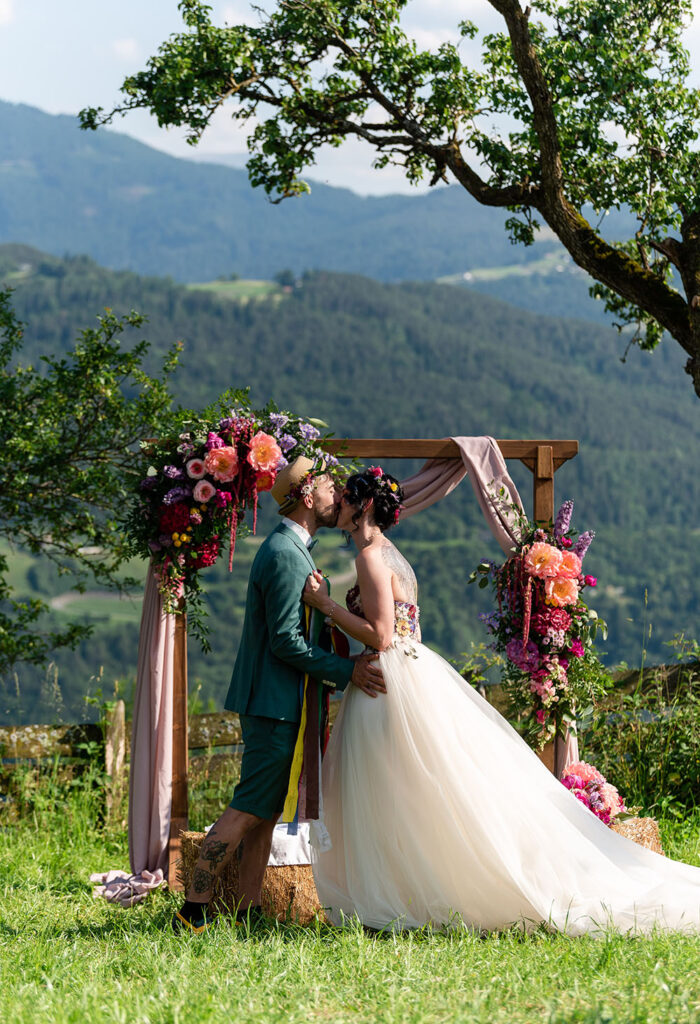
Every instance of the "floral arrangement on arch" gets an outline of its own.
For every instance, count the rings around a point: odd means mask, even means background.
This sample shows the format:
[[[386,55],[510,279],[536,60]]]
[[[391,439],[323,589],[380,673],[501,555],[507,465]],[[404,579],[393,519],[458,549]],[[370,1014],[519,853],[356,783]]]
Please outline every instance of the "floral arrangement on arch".
[[[251,410],[246,391],[228,391],[219,404],[219,412],[226,409],[226,415],[204,413],[200,418],[184,413],[178,436],[142,443],[142,463],[136,497],[123,520],[134,553],[153,560],[165,611],[178,613],[184,596],[188,612],[188,625],[207,649],[200,595],[199,571],[215,563],[228,543],[231,569],[237,535],[243,530],[255,532],[259,494],[272,488],[279,469],[302,454],[317,463],[323,458],[329,472],[341,472],[339,461],[320,447],[329,434],[321,435],[322,421],[305,419],[270,404],[263,410]],[[245,514],[250,513],[250,526],[244,523]]]
[[[521,539],[510,558],[502,566],[484,560],[470,576],[470,583],[478,579],[481,587],[493,586],[498,606],[494,612],[480,616],[492,635],[491,647],[500,655],[504,667],[502,683],[509,699],[510,709],[527,741],[536,749],[540,749],[559,732],[576,731],[576,709],[580,712],[605,690],[605,672],[595,652],[594,641],[598,629],[607,636],[605,624],[582,598],[586,589],[596,587],[596,578],[583,572],[583,561],[595,534],[586,531],[577,538],[570,526],[573,509],[573,501],[564,501],[552,528],[545,529],[531,523],[518,512]]]

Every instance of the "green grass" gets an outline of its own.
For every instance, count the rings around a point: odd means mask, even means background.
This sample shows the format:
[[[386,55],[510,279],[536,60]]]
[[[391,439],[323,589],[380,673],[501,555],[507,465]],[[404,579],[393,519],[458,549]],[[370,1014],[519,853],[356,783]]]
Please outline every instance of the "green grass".
[[[566,256],[560,252],[552,252],[539,259],[516,264],[493,267],[473,268],[465,274],[453,274],[438,278],[436,283],[447,284],[462,284],[466,281],[494,281],[501,280],[511,277],[528,277],[538,273],[546,275],[557,272],[557,268],[561,267],[565,268],[570,262]]]
[[[145,1024],[236,1021],[305,1022],[487,1022],[491,1024],[642,1022],[646,1024],[700,1021],[699,938],[661,934],[647,939],[628,939],[612,934],[601,940],[538,933],[530,937],[509,933],[480,938],[466,933],[440,934],[371,935],[356,926],[343,932],[326,927],[257,926],[251,933],[223,921],[204,937],[173,936],[168,924],[179,897],[160,891],[132,910],[118,910],[90,897],[89,872],[127,865],[126,839],[122,833],[104,833],[94,824],[101,793],[97,789],[62,799],[58,796],[36,798],[32,816],[4,829],[0,858],[0,982],[4,1020],[19,1024],[42,1021]],[[700,814],[684,826],[664,823],[664,835],[669,853],[699,863]]]

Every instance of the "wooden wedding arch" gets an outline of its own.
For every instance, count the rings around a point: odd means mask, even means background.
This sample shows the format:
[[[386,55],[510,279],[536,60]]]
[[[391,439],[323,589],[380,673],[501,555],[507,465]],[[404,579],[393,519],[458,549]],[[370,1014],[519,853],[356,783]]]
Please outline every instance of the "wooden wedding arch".
[[[188,711],[186,615],[176,616],[175,632],[172,753],[172,789],[171,816],[168,851],[169,885],[178,889],[176,864],[180,857],[180,832],[188,829]],[[548,522],[554,518],[554,473],[566,462],[579,454],[578,440],[496,440],[504,459],[521,461],[533,474],[533,519],[538,522]],[[459,448],[451,439],[367,439],[349,438],[329,441],[325,446],[328,451],[348,458],[375,459],[461,459]]]

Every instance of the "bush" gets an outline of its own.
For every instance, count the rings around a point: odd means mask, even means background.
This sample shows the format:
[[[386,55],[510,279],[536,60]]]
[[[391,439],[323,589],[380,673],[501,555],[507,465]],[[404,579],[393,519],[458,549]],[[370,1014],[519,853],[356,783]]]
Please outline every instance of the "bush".
[[[681,637],[678,642],[680,658],[692,653],[693,660],[671,668],[660,666],[639,674],[633,691],[610,694],[578,728],[582,757],[594,764],[620,792],[628,806],[638,805],[646,811],[656,814],[684,816],[700,805],[700,653],[697,644],[687,642]]]

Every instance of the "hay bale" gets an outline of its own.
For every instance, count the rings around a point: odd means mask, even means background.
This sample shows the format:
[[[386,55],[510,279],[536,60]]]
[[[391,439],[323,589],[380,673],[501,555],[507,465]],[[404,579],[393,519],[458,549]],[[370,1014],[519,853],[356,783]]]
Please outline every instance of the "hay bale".
[[[275,867],[269,866],[265,872],[262,888],[262,904],[264,912],[281,920],[290,920],[299,924],[307,924],[317,916],[324,920],[323,912],[319,902],[310,865],[285,865]],[[227,865],[216,883],[213,904],[221,912],[234,912],[238,902],[238,859],[235,855]],[[178,870],[178,876],[186,891],[189,887],[205,832],[181,831],[181,857]]]
[[[619,821],[614,819],[610,827],[619,834],[660,855],[665,855],[662,846],[658,824],[654,818],[630,818]]]

